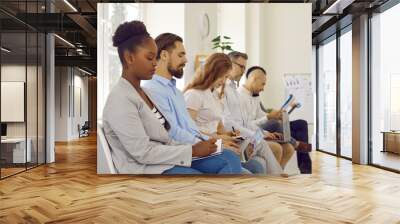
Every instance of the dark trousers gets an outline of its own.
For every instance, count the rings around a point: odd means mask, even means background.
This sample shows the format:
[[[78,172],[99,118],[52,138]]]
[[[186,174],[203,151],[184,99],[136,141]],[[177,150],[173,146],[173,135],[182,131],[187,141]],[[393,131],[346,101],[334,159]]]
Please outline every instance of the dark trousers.
[[[307,121],[303,120],[296,120],[290,122],[290,126],[291,132],[292,137],[299,141],[301,141],[307,143],[309,142],[308,133],[308,125]],[[297,157],[299,169],[300,169],[301,173],[306,174],[311,174],[312,172],[312,162],[309,153],[297,152]]]
[[[309,139],[308,138],[308,125],[307,121],[303,120],[296,120],[290,122],[290,128],[292,137],[299,141],[303,141],[302,142],[308,143]]]

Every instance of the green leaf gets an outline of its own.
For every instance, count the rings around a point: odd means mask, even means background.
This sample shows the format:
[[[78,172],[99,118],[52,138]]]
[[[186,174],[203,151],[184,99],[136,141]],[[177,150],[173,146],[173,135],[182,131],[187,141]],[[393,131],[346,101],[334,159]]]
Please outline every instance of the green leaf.
[[[221,42],[224,44],[228,45],[233,44],[233,42]]]
[[[220,47],[219,46],[215,46],[211,49],[215,49]]]
[[[231,38],[227,36],[222,36],[226,39],[231,39]]]
[[[220,35],[218,36],[211,41],[213,42],[218,41],[218,43],[221,39],[221,36]]]

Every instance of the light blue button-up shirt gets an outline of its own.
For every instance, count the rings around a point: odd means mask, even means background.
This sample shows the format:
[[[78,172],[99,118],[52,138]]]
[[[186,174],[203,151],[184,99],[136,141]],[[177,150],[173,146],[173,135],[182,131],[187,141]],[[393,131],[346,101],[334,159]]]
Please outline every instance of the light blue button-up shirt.
[[[171,127],[169,132],[170,137],[174,140],[182,143],[193,144],[201,140],[199,137],[204,139],[208,139],[208,137],[204,135],[201,135],[195,123],[190,116],[187,110],[185,101],[182,92],[176,88],[176,80],[172,79],[170,80],[156,74],[155,74],[151,80],[145,81],[143,82],[142,87],[156,105],[157,107],[169,123]]]

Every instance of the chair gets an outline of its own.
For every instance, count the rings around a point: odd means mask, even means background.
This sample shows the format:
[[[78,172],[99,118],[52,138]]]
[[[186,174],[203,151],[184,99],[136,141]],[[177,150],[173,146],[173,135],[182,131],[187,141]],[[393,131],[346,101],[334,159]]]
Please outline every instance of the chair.
[[[99,122],[97,127],[97,138],[98,136],[97,143],[97,152],[98,150],[97,159],[97,173],[100,174],[117,174],[112,158],[111,151],[109,145],[105,136],[102,124]]]
[[[89,134],[90,124],[89,126],[89,121],[85,121],[84,126],[83,124],[80,128],[80,126],[78,123],[79,138],[82,137],[87,137]]]

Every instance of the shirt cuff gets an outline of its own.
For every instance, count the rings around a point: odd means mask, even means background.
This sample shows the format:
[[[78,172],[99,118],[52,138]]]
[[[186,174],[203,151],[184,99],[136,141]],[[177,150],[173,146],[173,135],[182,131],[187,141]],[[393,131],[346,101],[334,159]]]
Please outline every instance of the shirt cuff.
[[[185,151],[184,156],[185,157],[181,159],[179,166],[190,167],[192,162],[192,152],[193,150],[192,145],[186,145],[184,151]],[[187,146],[187,150],[186,148]]]
[[[205,141],[209,140],[209,136],[205,135],[201,135],[201,138],[200,138],[197,136],[194,137],[194,143],[197,143],[205,140]]]

